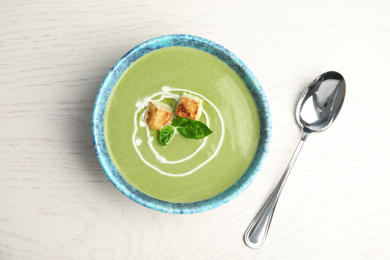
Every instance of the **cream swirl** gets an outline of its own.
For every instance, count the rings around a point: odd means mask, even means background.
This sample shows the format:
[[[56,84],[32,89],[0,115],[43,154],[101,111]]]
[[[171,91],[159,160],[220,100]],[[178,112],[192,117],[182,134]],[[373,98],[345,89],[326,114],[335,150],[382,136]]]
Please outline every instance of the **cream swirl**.
[[[136,102],[137,109],[134,116],[134,130],[133,134],[132,139],[133,146],[142,161],[151,168],[164,175],[174,177],[181,177],[186,176],[191,174],[202,167],[210,161],[216,156],[219,151],[223,141],[225,132],[224,126],[224,122],[221,114],[217,107],[209,100],[201,94],[189,90],[183,89],[171,88],[167,86],[163,86],[162,91],[156,93],[149,97],[142,99],[144,100]],[[150,149],[153,153],[156,158],[160,163],[167,164],[176,164],[184,162],[194,157],[197,153],[203,149],[207,142],[208,137],[204,138],[201,145],[190,155],[182,159],[173,161],[168,160],[157,152],[152,143],[153,139],[150,135],[149,128],[144,120],[145,111],[139,116],[137,116],[141,111],[146,108],[151,101],[156,102],[161,101],[166,98],[172,98],[179,102],[180,95],[171,93],[172,91],[187,92],[196,95],[200,97],[207,102],[214,108],[218,115],[221,123],[221,136],[217,147],[212,155],[206,160],[193,169],[189,171],[183,173],[177,174],[166,172],[160,169],[146,160],[142,155],[138,147],[143,141],[136,137],[138,126],[145,129],[147,133],[148,141],[148,145]],[[203,110],[206,120],[206,125],[209,126],[209,118],[207,112]],[[158,96],[161,96],[157,99],[153,99]]]

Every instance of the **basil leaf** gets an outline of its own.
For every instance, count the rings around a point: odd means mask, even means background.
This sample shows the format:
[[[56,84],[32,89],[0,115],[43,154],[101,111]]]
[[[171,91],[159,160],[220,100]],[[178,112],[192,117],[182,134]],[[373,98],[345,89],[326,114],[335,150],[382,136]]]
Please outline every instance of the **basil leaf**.
[[[179,117],[178,117],[174,119],[172,123],[172,126],[177,127],[183,127],[188,124],[189,120],[190,119]]]
[[[193,120],[190,120],[188,124],[183,128],[178,128],[179,133],[183,135],[184,137],[194,139],[201,139],[211,134],[212,132],[207,126],[201,122]]]
[[[174,128],[172,125],[165,125],[159,132],[159,141],[161,145],[166,146],[167,143],[171,140],[175,133],[175,129]]]
[[[180,134],[187,138],[191,138],[192,140],[192,135],[190,135],[190,134],[186,132],[185,128],[179,128],[176,130],[178,130]]]

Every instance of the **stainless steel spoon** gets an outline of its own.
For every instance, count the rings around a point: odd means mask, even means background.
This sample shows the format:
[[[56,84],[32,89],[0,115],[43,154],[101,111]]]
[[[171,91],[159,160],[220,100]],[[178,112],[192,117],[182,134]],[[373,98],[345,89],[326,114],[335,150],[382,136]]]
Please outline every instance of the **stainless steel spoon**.
[[[309,134],[321,132],[329,128],[339,113],[344,100],[346,89],[345,81],[342,75],[333,71],[329,71],[317,77],[308,87],[303,93],[297,105],[296,112],[296,121],[302,129],[302,136],[292,157],[275,189],[255,218],[249,226],[244,236],[244,240],[247,245],[252,248],[260,248],[265,241],[275,209],[278,200],[284,185],[301,149]]]

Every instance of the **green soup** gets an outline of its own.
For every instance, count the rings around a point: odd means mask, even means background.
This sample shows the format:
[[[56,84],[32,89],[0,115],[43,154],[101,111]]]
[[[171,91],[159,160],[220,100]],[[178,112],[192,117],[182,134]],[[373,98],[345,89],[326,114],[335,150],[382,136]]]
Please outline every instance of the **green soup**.
[[[152,197],[165,201],[177,203],[186,203],[204,200],[217,195],[229,188],[242,176],[250,165],[256,152],[260,134],[260,123],[255,102],[245,84],[238,74],[226,64],[216,57],[203,51],[188,47],[169,47],[150,52],[136,61],[123,73],[111,92],[105,109],[104,122],[105,140],[110,158],[118,171],[133,187]],[[158,141],[158,131],[148,128],[142,121],[144,111],[149,100],[160,100],[174,107],[177,101],[172,97],[179,96],[184,92],[191,92],[203,98],[203,108],[204,112],[199,120],[207,124],[213,133],[206,138],[200,140],[186,139],[177,132],[167,146],[160,145]]]

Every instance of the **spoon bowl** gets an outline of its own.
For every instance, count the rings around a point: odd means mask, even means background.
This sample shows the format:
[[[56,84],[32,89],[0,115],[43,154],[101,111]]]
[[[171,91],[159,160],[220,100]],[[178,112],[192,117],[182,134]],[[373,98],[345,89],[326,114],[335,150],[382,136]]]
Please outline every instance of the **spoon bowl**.
[[[318,76],[308,87],[302,95],[298,102],[296,112],[296,118],[297,122],[304,131],[309,133],[316,132],[321,132],[330,127],[330,126],[338,115],[344,100],[346,87],[344,77],[337,72],[331,71]]]
[[[337,72],[331,71],[322,74],[312,81],[312,82],[303,93],[297,104],[296,111],[296,120],[298,124],[302,129],[302,136],[292,157],[275,189],[248,228],[244,236],[244,240],[247,245],[252,248],[260,248],[264,243],[269,230],[272,219],[276,206],[278,200],[284,185],[304,143],[310,133],[318,133],[323,131],[330,127],[338,115],[342,106],[345,97],[346,87],[345,81],[342,75]]]

